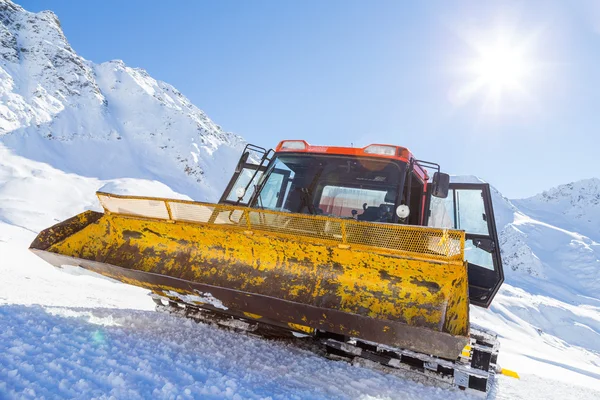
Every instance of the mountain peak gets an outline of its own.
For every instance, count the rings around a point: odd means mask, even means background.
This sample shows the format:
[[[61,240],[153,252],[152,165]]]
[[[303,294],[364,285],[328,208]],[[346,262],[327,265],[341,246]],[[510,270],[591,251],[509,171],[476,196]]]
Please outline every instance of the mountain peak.
[[[13,22],[14,21],[13,17],[18,14],[16,13],[24,12],[24,9],[20,6],[16,4],[9,0],[0,0],[0,22],[5,25]]]
[[[105,179],[129,177],[164,181],[178,191],[199,200],[216,199],[227,181],[245,142],[241,137],[224,131],[173,86],[155,79],[144,69],[128,67],[122,60],[113,60],[97,65],[79,56],[71,47],[62,30],[58,17],[51,11],[31,13],[8,0],[0,0],[0,132],[0,141],[19,155],[49,164],[65,171]]]
[[[529,198],[511,201],[528,214],[539,220],[551,220],[555,225],[567,230],[581,233],[596,241],[600,241],[600,178],[590,178],[557,186]]]
[[[125,68],[126,66],[126,65],[123,60],[119,59],[114,59],[102,63],[99,65],[112,65]]]
[[[545,191],[528,199],[539,201],[556,203],[568,199],[571,204],[575,205],[581,202],[587,202],[593,205],[600,205],[600,178],[590,178],[560,185]]]

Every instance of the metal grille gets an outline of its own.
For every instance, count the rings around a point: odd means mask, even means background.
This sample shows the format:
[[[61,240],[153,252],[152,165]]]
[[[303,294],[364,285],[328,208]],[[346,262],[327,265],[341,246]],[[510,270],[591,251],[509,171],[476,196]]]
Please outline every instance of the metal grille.
[[[116,214],[204,225],[218,225],[236,229],[269,232],[279,236],[316,238],[321,241],[357,247],[374,248],[389,252],[398,253],[414,257],[422,257],[443,261],[463,261],[465,236],[463,231],[395,224],[373,223],[319,216],[297,214],[225,205],[166,199],[115,195],[97,192],[100,202],[107,212]]]
[[[160,199],[126,197],[106,196],[102,196],[98,195],[101,203],[104,209],[113,213],[160,219],[169,219],[169,213],[167,207],[166,202]]]
[[[244,215],[244,209],[239,209],[224,210],[213,204],[209,204],[185,202],[181,202],[170,200],[164,200],[171,212],[171,219],[176,221],[217,224],[238,225],[241,219]]]

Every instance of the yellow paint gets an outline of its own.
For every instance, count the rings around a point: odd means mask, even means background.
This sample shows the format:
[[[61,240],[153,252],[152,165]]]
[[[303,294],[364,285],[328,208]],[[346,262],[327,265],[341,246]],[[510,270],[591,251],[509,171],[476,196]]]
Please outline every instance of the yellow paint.
[[[502,368],[500,372],[502,374],[506,376],[518,379],[520,379],[520,377],[518,373],[514,371]]]
[[[50,251],[66,255],[104,262],[129,268],[245,291],[376,318],[394,320],[459,335],[468,334],[468,313],[466,269],[464,264],[445,263],[417,260],[378,252],[353,249],[344,249],[319,243],[319,239],[294,240],[258,233],[249,237],[239,230],[204,227],[127,218],[112,213],[51,247]]]
[[[302,325],[293,323],[288,323],[288,326],[293,329],[298,331],[307,333],[308,334],[312,334],[314,331],[314,329],[307,326]]]
[[[260,315],[247,312],[243,312],[244,315],[249,318],[256,319],[260,319],[263,317]]]
[[[374,224],[317,216],[309,216],[189,202],[183,204],[209,206],[220,211],[221,223],[172,221],[176,213],[175,201],[168,200],[170,220],[128,216],[113,212],[53,245],[47,250],[56,253],[225,288],[246,293],[253,293],[317,307],[393,322],[398,322],[464,337],[469,334],[467,263],[463,262],[464,232],[400,225]],[[171,290],[184,294],[194,293],[157,285],[103,272],[114,279],[153,290]],[[299,320],[283,315],[280,322],[297,324],[312,329],[319,323],[330,323],[324,313],[321,321],[310,321],[305,315]],[[339,325],[338,330],[360,337],[359,327]],[[238,309],[251,319],[261,310]],[[233,211],[237,212],[239,224],[226,224]],[[247,235],[250,226],[253,234]]]
[[[444,246],[447,242],[449,238],[448,231],[447,229],[444,229],[441,237],[438,244],[441,246]]]
[[[466,345],[463,349],[461,353],[462,356],[467,358],[471,356],[471,347],[470,345]]]

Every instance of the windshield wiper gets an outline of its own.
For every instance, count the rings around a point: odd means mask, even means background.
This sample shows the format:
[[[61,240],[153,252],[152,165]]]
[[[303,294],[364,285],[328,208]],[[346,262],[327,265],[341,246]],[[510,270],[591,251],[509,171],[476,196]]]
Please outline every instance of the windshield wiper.
[[[264,206],[262,200],[262,193],[259,193],[257,198],[258,204],[260,209],[264,209]]]
[[[315,208],[313,203],[312,205],[312,192],[310,188],[301,188],[303,206],[301,207],[301,211],[305,205],[308,209],[310,214],[316,215],[317,214]]]
[[[315,215],[317,214],[316,209],[313,203],[313,192],[326,166],[322,165],[315,175],[310,184],[307,188],[301,188],[303,205],[300,210],[301,212],[305,205],[308,209],[310,214]]]

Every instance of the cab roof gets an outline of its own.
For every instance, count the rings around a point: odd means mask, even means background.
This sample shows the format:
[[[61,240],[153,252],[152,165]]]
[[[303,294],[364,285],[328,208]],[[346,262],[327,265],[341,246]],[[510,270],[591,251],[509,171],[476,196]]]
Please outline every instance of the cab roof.
[[[275,153],[300,153],[323,154],[370,157],[384,159],[391,159],[401,161],[408,163],[412,160],[415,160],[414,168],[416,173],[422,180],[427,181],[429,177],[425,169],[420,166],[414,156],[407,148],[395,145],[379,144],[371,144],[362,148],[354,147],[324,146],[317,146],[311,145],[303,140],[283,140],[276,146]]]

